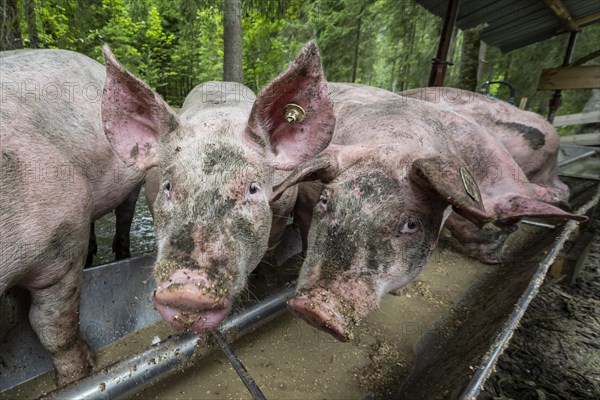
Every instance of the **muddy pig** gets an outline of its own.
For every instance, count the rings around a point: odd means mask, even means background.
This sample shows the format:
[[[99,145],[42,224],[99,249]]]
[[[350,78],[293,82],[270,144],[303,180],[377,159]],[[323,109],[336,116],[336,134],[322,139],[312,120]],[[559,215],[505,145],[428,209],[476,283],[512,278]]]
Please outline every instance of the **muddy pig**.
[[[106,51],[107,77],[103,102],[103,119],[108,137],[123,160],[144,170],[155,169],[158,190],[152,189],[153,216],[157,235],[158,253],[154,271],[157,287],[154,294],[154,304],[166,322],[176,329],[202,332],[214,329],[229,312],[236,297],[245,287],[247,276],[257,265],[267,249],[273,214],[269,203],[276,170],[288,170],[321,152],[330,143],[335,122],[317,47],[313,42],[303,48],[294,62],[256,97],[242,84],[227,82],[209,82],[196,87],[187,97],[179,115],[175,114],[150,88],[119,65],[110,52]]]
[[[101,102],[105,73],[102,65],[84,55],[62,50],[29,50],[0,56],[1,84],[0,133],[2,146],[0,204],[0,295],[12,286],[22,286],[30,292],[32,300],[29,316],[31,324],[43,345],[51,355],[60,386],[84,376],[93,365],[93,354],[79,330],[79,306],[82,272],[86,257],[91,223],[120,204],[142,181],[143,173],[139,168],[126,166],[113,151],[103,130],[101,115]]]
[[[522,110],[506,102],[471,92],[453,88],[422,88],[399,93],[402,96],[428,101],[439,107],[447,108],[469,119],[487,129],[506,149],[512,156],[527,180],[539,186],[543,189],[536,194],[536,198],[555,205],[568,206],[569,189],[558,177],[557,159],[560,142],[558,134],[552,125],[539,114]],[[459,242],[459,246],[467,253],[488,264],[503,262],[502,248],[507,236],[515,229],[515,225],[489,227],[485,231],[456,213],[452,213],[447,220],[445,225]],[[486,163],[487,173],[493,176],[502,173],[497,165]]]
[[[284,182],[273,191],[273,200],[288,187],[302,181],[318,179],[326,183],[314,211],[308,239],[308,249],[298,282],[295,297],[287,303],[293,312],[311,324],[343,341],[351,339],[353,326],[368,313],[376,309],[383,294],[398,290],[415,278],[433,251],[449,208],[478,227],[514,225],[521,217],[559,217],[582,221],[585,217],[566,212],[545,202],[546,196],[545,188],[522,178],[524,174],[504,147],[488,130],[452,111],[421,101],[369,93],[370,88],[338,85],[334,100],[334,110],[337,122],[331,145],[316,158],[300,164]],[[499,165],[502,174],[491,176],[483,166],[489,164]]]

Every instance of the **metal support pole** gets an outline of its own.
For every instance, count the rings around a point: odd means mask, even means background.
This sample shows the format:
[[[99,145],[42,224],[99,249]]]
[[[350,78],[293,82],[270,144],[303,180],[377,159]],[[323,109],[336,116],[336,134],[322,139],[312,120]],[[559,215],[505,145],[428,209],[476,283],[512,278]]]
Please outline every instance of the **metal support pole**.
[[[266,400],[264,395],[252,377],[248,373],[245,367],[230,347],[218,330],[212,332],[213,337],[228,359],[242,381],[252,396],[254,400]]]
[[[550,101],[549,106],[548,120],[551,124],[555,117],[556,112],[561,104],[561,90],[556,90],[553,95]],[[579,31],[574,31],[570,33],[569,40],[566,51],[564,60],[562,66],[568,66],[570,63],[576,40],[578,36]]]
[[[432,61],[432,66],[428,86],[443,86],[446,72],[448,64],[452,64],[447,61],[448,52],[457,16],[460,0],[450,0],[446,12],[443,28],[441,34],[436,57]]]

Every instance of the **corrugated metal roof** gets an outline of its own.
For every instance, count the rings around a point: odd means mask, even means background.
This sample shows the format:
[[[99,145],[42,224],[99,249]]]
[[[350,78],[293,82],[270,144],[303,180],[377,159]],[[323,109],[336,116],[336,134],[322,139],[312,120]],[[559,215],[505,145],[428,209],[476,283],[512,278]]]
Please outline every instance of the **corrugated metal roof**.
[[[461,29],[466,29],[485,24],[481,39],[488,44],[497,47],[503,52],[510,51],[558,35],[563,26],[560,20],[542,0],[462,0],[459,7],[456,25]],[[592,0],[562,0],[565,6],[574,20],[600,13],[600,1]],[[434,14],[443,17],[446,12],[448,0],[417,0],[415,1]]]

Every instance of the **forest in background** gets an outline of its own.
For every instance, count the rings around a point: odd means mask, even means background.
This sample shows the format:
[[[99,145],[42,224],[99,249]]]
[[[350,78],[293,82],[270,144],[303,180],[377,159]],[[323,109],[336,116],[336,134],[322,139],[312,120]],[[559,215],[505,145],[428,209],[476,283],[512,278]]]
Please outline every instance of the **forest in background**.
[[[119,61],[160,93],[171,105],[179,107],[190,90],[202,81],[223,79],[224,1],[194,0],[0,0],[0,50],[23,48],[59,48],[81,52],[103,63],[101,46],[108,42]],[[443,21],[411,0],[243,0],[241,4],[243,82],[257,93],[288,66],[305,42],[315,39],[320,48],[325,74],[329,81],[364,83],[397,92],[427,85],[432,59],[436,52]],[[487,80],[503,80],[511,82],[517,88],[515,105],[525,96],[528,100],[527,109],[546,115],[552,91],[536,91],[541,69],[562,65],[569,34],[562,35],[504,54],[489,46],[479,65],[477,89]],[[464,32],[456,30],[448,59],[455,65],[448,68],[445,86],[462,87],[460,72],[461,61],[469,56],[467,46],[463,46]],[[573,61],[597,49],[600,32],[600,23],[582,29],[576,44]],[[563,90],[563,102],[557,114],[579,113],[590,95],[590,90]],[[507,89],[499,89],[498,98],[508,98]]]

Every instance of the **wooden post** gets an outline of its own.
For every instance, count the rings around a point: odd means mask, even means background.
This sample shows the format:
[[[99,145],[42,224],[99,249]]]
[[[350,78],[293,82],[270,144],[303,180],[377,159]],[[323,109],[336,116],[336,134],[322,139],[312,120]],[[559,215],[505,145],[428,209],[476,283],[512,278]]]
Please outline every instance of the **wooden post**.
[[[556,90],[553,95],[550,101],[549,108],[548,120],[551,124],[553,122],[556,112],[561,102],[561,90]],[[569,66],[571,58],[575,44],[579,31],[574,31],[570,33],[569,40],[566,51],[564,60],[563,62],[563,66]]]
[[[524,110],[526,108],[528,99],[527,97],[522,97],[520,101],[519,108]]]
[[[447,67],[449,63],[447,60],[448,52],[455,23],[458,11],[460,0],[449,0],[443,27],[436,56],[432,61],[432,66],[428,86],[443,86]]]

